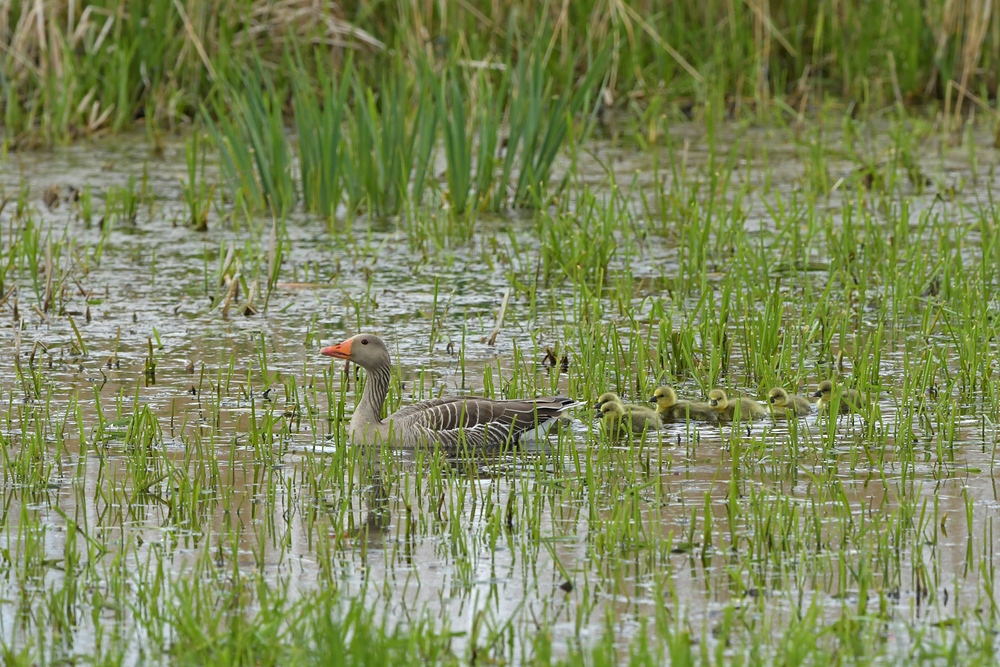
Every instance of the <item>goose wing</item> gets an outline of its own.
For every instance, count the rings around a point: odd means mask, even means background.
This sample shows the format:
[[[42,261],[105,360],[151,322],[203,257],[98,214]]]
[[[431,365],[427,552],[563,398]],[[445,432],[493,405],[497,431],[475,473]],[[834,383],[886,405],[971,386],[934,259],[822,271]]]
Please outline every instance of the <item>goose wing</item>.
[[[465,400],[465,397],[437,397],[439,398],[430,399],[406,405],[401,407],[395,412],[390,415],[391,418],[395,419],[443,405],[452,402]]]
[[[522,433],[557,418],[567,409],[577,403],[570,398],[561,397],[526,400],[496,400],[474,397],[456,397],[448,399],[435,399],[411,405],[390,416],[396,428],[412,431],[428,442],[436,441],[447,447],[457,447],[462,444],[472,447],[499,447],[509,441],[516,441]]]

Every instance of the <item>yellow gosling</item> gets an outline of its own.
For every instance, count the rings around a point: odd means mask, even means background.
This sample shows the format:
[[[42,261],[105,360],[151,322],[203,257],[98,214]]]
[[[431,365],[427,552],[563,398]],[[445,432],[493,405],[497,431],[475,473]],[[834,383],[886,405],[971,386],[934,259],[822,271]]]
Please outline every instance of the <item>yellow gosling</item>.
[[[718,422],[718,413],[706,402],[695,402],[683,400],[678,400],[676,393],[672,387],[662,386],[655,390],[650,402],[656,404],[656,411],[663,422],[680,421],[704,421],[714,423]]]
[[[738,406],[740,420],[752,420],[766,417],[767,413],[763,406],[756,401],[745,397],[740,397],[734,400],[730,400],[722,389],[713,389],[709,394],[709,404],[718,414],[719,421],[733,421]]]
[[[840,397],[839,410],[839,414],[857,413],[861,412],[862,401],[860,393],[853,389],[839,390]],[[812,396],[819,399],[817,406],[821,412],[829,412],[830,407],[835,389],[833,382],[829,380],[825,380],[819,384],[816,391]]]
[[[639,434],[648,429],[653,431],[663,426],[659,416],[653,409],[643,406],[628,408],[620,402],[608,401],[603,404],[598,415],[612,432],[630,429],[635,434]]]
[[[773,416],[777,419],[805,416],[812,412],[812,404],[804,397],[796,395],[789,395],[782,387],[776,387],[771,389],[768,395],[768,403],[772,410]]]
[[[619,395],[613,392],[605,392],[599,396],[594,406],[595,408],[599,410],[608,402],[616,402],[622,405],[627,409],[632,409],[636,408],[641,409],[649,409],[649,406],[644,404],[628,403],[624,403]]]

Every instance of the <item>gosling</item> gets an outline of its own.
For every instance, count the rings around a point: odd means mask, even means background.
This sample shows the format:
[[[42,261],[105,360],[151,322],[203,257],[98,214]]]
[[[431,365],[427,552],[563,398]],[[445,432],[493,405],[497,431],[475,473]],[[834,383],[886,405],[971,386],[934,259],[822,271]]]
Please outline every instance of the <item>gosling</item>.
[[[776,387],[771,389],[768,395],[768,402],[772,409],[773,415],[776,419],[784,419],[809,415],[812,411],[812,404],[804,397],[796,395],[789,395],[782,387]]]
[[[718,413],[706,402],[695,402],[684,400],[678,400],[676,393],[672,387],[662,386],[655,390],[650,402],[656,404],[656,411],[663,422],[680,421],[704,421],[712,423],[718,423]]]
[[[596,409],[600,410],[604,404],[611,402],[616,402],[622,405],[627,409],[639,409],[648,410],[649,406],[644,404],[628,403],[624,403],[619,395],[613,392],[605,392],[599,396],[594,406]]]
[[[720,389],[713,389],[709,394],[709,404],[718,414],[719,421],[733,421],[738,405],[740,419],[751,420],[764,418],[768,415],[763,406],[751,399],[744,397],[740,397],[736,400],[730,401],[724,391]]]
[[[661,428],[662,424],[660,417],[653,409],[643,406],[627,407],[619,401],[608,401],[603,404],[598,415],[612,432],[619,431],[624,431],[630,428],[632,433],[639,434],[646,430],[655,430]]]
[[[840,390],[840,395],[839,414],[860,413],[861,411],[862,402],[860,393],[856,390],[852,389]],[[829,380],[825,380],[818,385],[817,390],[812,396],[819,399],[817,406],[821,412],[829,412],[829,407],[832,401],[834,386],[833,382]]]

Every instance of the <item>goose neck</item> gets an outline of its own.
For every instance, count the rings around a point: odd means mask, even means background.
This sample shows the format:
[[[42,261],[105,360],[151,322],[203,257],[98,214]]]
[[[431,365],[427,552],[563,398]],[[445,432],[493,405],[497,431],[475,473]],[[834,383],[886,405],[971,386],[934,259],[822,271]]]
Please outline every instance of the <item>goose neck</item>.
[[[391,366],[387,363],[368,370],[364,389],[357,409],[369,423],[381,423],[382,408],[389,389],[391,374]]]

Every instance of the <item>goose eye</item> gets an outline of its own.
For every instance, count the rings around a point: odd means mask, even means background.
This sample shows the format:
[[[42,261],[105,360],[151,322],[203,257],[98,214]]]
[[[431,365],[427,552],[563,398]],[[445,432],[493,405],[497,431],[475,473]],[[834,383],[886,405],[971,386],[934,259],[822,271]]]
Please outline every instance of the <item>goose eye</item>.
[[[369,339],[362,339],[361,343],[363,344],[361,345],[367,345],[369,341],[367,340]]]

